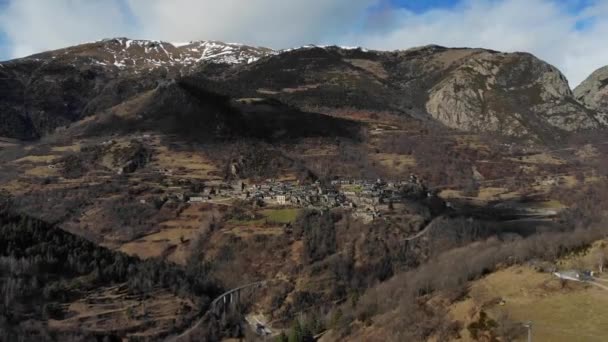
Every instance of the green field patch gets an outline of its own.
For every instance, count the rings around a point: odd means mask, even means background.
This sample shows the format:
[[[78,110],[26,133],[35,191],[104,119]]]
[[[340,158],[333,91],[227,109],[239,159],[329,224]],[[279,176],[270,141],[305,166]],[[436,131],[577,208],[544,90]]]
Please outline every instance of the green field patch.
[[[295,222],[296,219],[301,210],[302,209],[293,208],[289,209],[267,209],[260,212],[264,215],[268,222],[284,224],[291,223]]]
[[[347,184],[341,186],[342,191],[346,191],[353,192],[358,194],[362,192],[363,188],[361,185],[355,185]]]

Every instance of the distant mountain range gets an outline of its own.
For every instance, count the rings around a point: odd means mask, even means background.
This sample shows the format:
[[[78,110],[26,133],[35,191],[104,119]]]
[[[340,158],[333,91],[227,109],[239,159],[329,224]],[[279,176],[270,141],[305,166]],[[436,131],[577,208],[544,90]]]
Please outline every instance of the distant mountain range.
[[[597,71],[572,92],[562,72],[528,53],[503,53],[484,49],[448,48],[433,45],[400,51],[370,51],[359,48],[305,46],[300,48],[278,51],[266,48],[210,41],[180,43],[114,38],[75,46],[0,63],[0,136],[22,139],[36,139],[60,127],[110,108],[168,81],[189,79],[189,85],[230,97],[270,98],[303,109],[314,107],[353,108],[391,111],[422,120],[430,120],[457,130],[480,133],[485,132],[537,140],[554,140],[575,131],[602,129],[607,125],[608,69],[604,68]]]

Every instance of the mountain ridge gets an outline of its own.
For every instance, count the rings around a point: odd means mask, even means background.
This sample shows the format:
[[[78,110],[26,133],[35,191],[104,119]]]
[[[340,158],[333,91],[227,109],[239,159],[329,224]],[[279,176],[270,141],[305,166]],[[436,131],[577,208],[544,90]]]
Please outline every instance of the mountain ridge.
[[[336,108],[347,107],[395,112],[425,120],[432,120],[452,129],[475,133],[496,133],[506,136],[542,141],[559,140],[572,132],[603,128],[608,124],[605,113],[582,103],[570,88],[566,78],[558,69],[528,53],[508,53],[476,48],[449,48],[433,45],[394,51],[379,51],[353,47],[323,46],[309,45],[293,49],[279,50],[213,41],[198,41],[179,43],[121,38],[112,38],[46,52],[10,61],[0,63],[0,86],[5,96],[0,101],[0,136],[23,139],[36,139],[55,129],[112,107],[139,93],[152,89],[164,81],[191,76],[212,80],[215,86],[229,90],[230,96],[273,98],[302,109],[317,106]]]

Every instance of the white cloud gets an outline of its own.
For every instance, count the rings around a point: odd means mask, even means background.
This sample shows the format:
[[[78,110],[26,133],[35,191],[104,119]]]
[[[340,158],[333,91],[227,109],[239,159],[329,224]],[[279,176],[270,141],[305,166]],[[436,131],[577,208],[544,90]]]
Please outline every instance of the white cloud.
[[[367,7],[380,0],[162,0],[9,0],[9,6],[0,13],[0,30],[5,32],[11,42],[10,56],[19,57],[31,53],[102,38],[121,36],[172,41],[203,40],[221,40],[261,45],[278,48],[314,43],[322,43],[347,33],[365,14]]]
[[[570,80],[571,85],[577,85],[593,71],[601,66],[608,65],[608,45],[604,43],[608,34],[608,3],[600,3],[580,13],[567,12],[562,3],[548,0],[469,0],[452,9],[440,9],[417,14],[401,9],[390,12],[390,28],[378,32],[348,37],[350,42],[378,49],[400,49],[434,43],[446,46],[481,47],[503,51],[521,51],[530,52],[542,59],[558,67]],[[576,30],[576,23],[580,20],[590,20],[594,17],[592,25],[583,30]]]
[[[386,2],[382,0],[97,0],[9,0],[8,6],[0,14],[0,30],[5,32],[12,44],[9,55],[16,57],[40,51],[113,36],[179,41],[205,39],[231,41],[279,48],[292,47],[308,43],[358,45],[380,49],[401,49],[433,43],[448,46],[467,46],[482,47],[505,51],[528,51],[560,68],[575,86],[595,69],[608,63],[608,46],[604,43],[608,34],[608,3],[600,0],[580,13],[576,14],[567,12],[563,1],[553,0],[463,0],[457,7],[415,13],[386,6],[370,15],[368,10],[371,6]],[[575,29],[576,21],[593,18],[594,24],[581,31]]]
[[[350,31],[355,24],[364,16],[367,8],[379,0],[204,0],[200,1],[194,0],[127,0],[143,29],[142,35],[165,40],[188,40],[205,39],[242,42],[279,48],[289,47],[311,43],[320,43],[333,39]]]
[[[98,1],[64,0],[53,1],[43,0],[10,0],[7,7],[0,14],[0,30],[4,32],[11,43],[9,56],[18,57],[45,50],[63,47],[74,44],[118,35],[126,35],[132,32],[131,28],[117,1]]]

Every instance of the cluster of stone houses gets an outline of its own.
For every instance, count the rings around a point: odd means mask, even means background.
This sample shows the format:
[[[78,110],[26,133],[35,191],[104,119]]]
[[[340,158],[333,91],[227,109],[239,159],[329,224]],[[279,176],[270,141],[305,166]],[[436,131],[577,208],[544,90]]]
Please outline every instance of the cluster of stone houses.
[[[247,185],[241,182],[234,183],[230,186],[225,185],[212,187],[207,186],[201,193],[186,197],[182,194],[180,199],[190,202],[203,202],[229,198],[236,199],[251,200],[260,205],[285,205],[314,208],[329,208],[344,207],[353,208],[353,215],[369,221],[381,215],[381,208],[387,208],[396,203],[402,202],[413,194],[417,196],[423,196],[427,194],[424,186],[414,175],[404,181],[362,180],[335,180],[326,185],[318,182],[310,184],[300,184],[293,182],[283,182],[271,180],[255,184]]]
[[[379,179],[375,181],[365,180],[340,180],[332,182],[336,185],[339,186],[347,200],[351,203],[351,207],[357,208],[353,212],[354,216],[369,221],[381,215],[381,209],[390,209],[393,204],[400,203],[411,197],[421,197],[429,195],[425,187],[416,176],[412,175],[408,180],[402,181],[386,181]]]
[[[302,207],[336,207],[349,205],[344,195],[334,187],[324,186],[318,183],[303,185],[291,183],[267,181],[263,183],[250,186],[246,190],[246,198],[250,198],[264,204],[277,205],[290,205]]]

